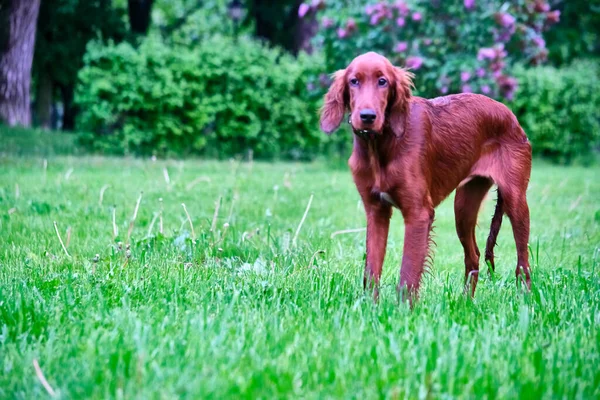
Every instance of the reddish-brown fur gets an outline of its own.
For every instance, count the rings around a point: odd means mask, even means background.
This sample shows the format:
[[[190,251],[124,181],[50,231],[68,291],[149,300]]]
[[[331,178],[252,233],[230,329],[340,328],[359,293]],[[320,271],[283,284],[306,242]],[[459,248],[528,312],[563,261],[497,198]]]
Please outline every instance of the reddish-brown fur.
[[[358,57],[344,70],[335,73],[332,85],[326,96],[321,116],[321,128],[329,134],[339,127],[346,111],[350,111],[350,123],[355,133],[353,150],[349,163],[354,181],[364,204],[367,220],[367,252],[363,285],[373,287],[376,298],[385,254],[392,206],[397,206],[403,215],[405,226],[405,239],[398,291],[407,291],[411,300],[417,293],[429,252],[430,233],[434,217],[434,208],[456,188],[455,207],[456,230],[465,254],[465,287],[474,295],[478,278],[480,253],[475,240],[475,227],[481,202],[493,184],[498,185],[498,200],[486,248],[485,260],[494,268],[493,250],[504,213],[508,215],[512,225],[517,251],[516,276],[530,286],[530,271],[528,258],[529,216],[526,194],[531,168],[531,145],[513,113],[502,104],[482,95],[461,94],[429,99],[411,96],[412,74],[391,64],[386,58],[375,53],[368,53]],[[365,124],[359,113],[367,108],[377,115],[371,124]]]

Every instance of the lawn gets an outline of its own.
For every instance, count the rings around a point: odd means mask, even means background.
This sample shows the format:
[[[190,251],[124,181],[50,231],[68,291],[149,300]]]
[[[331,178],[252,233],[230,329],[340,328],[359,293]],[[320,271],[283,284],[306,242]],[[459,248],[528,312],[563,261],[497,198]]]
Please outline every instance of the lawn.
[[[61,398],[432,398],[600,398],[600,168],[557,167],[536,160],[528,194],[532,217],[531,256],[533,276],[530,294],[516,288],[514,273],[516,258],[511,229],[507,217],[500,233],[495,276],[482,275],[474,301],[462,295],[463,254],[455,232],[451,197],[437,209],[434,267],[426,277],[414,311],[397,302],[395,294],[403,239],[402,219],[398,211],[394,214],[379,304],[361,291],[365,232],[338,232],[365,227],[365,218],[347,168],[322,162],[309,164],[150,160],[60,156],[2,155],[0,161],[0,398],[31,399],[49,397],[38,375],[44,374],[51,391]],[[484,205],[477,234],[480,247],[484,245],[495,200],[493,191]],[[312,194],[313,199],[303,224],[299,226]]]

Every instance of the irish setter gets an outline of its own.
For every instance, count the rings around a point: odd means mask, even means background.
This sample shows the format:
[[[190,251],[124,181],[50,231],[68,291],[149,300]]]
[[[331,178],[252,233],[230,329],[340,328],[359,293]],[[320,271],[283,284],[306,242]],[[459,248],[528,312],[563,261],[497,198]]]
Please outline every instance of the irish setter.
[[[348,163],[366,212],[367,224],[364,286],[373,288],[376,300],[385,253],[392,207],[398,208],[403,216],[405,227],[404,247],[398,287],[399,294],[407,294],[411,303],[417,294],[429,252],[430,234],[434,217],[434,208],[456,188],[454,207],[457,233],[464,250],[465,276],[465,289],[474,295],[478,278],[480,253],[476,244],[475,229],[479,209],[483,199],[494,183],[498,188],[498,198],[486,247],[485,259],[494,270],[494,248],[504,212],[508,215],[512,225],[517,251],[516,277],[530,287],[530,270],[528,256],[530,220],[526,195],[531,169],[531,145],[513,113],[504,105],[482,95],[460,94],[428,99],[412,96],[412,73],[394,66],[385,57],[371,52],[355,58],[347,68],[335,73],[333,82],[325,98],[320,124],[323,131],[330,133],[337,129],[343,120],[346,110],[350,111],[349,122],[354,132],[353,151]]]

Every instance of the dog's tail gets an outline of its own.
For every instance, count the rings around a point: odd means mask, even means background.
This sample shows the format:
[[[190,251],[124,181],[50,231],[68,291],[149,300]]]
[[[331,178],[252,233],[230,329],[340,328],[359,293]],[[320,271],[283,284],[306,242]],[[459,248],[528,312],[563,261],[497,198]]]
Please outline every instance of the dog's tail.
[[[497,195],[497,202],[494,214],[492,219],[489,236],[487,240],[485,252],[485,260],[491,270],[490,272],[495,271],[494,256],[494,249],[499,231],[501,227],[504,212],[503,207],[503,201],[502,194],[498,188]]]

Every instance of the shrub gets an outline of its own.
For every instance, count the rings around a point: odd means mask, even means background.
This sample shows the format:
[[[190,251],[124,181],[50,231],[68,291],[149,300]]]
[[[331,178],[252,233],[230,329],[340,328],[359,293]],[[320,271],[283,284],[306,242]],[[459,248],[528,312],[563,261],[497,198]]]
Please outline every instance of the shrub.
[[[90,44],[84,66],[79,75],[80,83],[77,95],[77,101],[82,110],[78,121],[80,130],[92,132],[82,136],[82,142],[89,148],[114,153],[120,153],[177,155],[196,154],[212,156],[231,156],[252,149],[257,157],[281,157],[304,158],[316,153],[330,140],[319,132],[317,112],[321,91],[310,78],[323,69],[322,64],[317,58],[305,56],[296,59],[276,49],[272,49],[246,38],[234,39],[215,37],[204,40],[194,48],[182,46],[168,46],[155,37],[148,37],[137,49],[126,43],[104,46],[97,44]]]
[[[600,145],[600,120],[598,114],[600,107],[600,68],[597,60],[577,61],[570,65],[559,69],[552,67],[540,67],[531,69],[517,68],[515,73],[520,83],[515,100],[509,104],[532,142],[533,149],[537,154],[550,157],[559,162],[570,162],[578,158],[589,160]]]
[[[364,6],[354,1],[352,5],[340,0],[317,0],[304,3],[300,15],[316,12],[321,14],[319,41],[323,44],[329,72],[345,67],[351,59],[360,53],[373,50],[386,55],[394,64],[406,66],[416,71],[416,88],[421,95],[429,96],[457,92],[478,92],[494,97],[511,98],[518,82],[511,76],[511,66],[517,61],[535,65],[545,61],[547,54],[543,33],[558,20],[561,13],[552,10],[545,0],[519,0],[508,2],[501,0],[391,0],[371,2]]]

